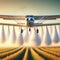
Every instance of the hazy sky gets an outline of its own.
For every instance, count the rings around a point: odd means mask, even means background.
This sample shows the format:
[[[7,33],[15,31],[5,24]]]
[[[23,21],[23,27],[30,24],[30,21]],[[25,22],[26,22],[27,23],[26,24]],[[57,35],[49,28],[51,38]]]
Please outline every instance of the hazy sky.
[[[49,14],[60,14],[60,0],[0,0],[0,14],[12,14],[16,15],[14,14],[20,15],[24,15],[31,14],[36,15]]]

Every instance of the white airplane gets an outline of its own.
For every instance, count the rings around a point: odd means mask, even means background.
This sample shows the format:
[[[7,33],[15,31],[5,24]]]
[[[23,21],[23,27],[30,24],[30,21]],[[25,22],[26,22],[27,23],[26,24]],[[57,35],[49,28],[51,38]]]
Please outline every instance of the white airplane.
[[[36,16],[32,15],[20,16],[8,15],[0,15],[0,25],[7,25],[20,26],[39,26],[52,25],[60,25],[60,15],[46,15],[42,16],[44,15]]]

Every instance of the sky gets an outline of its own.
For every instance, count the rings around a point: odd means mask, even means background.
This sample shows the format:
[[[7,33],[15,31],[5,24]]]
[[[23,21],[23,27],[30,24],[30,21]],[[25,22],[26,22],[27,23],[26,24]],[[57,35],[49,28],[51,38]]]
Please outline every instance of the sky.
[[[2,14],[7,15],[5,14],[12,15],[52,15],[50,14],[54,15],[55,14],[60,15],[60,0],[0,0],[0,16],[1,14],[4,15]]]

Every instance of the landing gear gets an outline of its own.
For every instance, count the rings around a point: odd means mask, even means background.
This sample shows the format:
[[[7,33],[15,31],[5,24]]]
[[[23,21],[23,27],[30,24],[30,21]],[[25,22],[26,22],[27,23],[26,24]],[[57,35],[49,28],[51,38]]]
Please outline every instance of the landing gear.
[[[39,32],[38,28],[37,30],[36,30],[38,34]]]
[[[31,31],[31,28],[29,28],[29,31]]]
[[[21,33],[23,33],[23,29],[21,27]]]

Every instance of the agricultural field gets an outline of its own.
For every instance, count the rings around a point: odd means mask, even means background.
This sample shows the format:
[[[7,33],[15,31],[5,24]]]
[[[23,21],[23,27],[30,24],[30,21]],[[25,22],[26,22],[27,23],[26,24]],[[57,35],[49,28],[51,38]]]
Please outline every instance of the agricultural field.
[[[0,48],[0,60],[60,60],[60,47],[45,47],[47,48],[43,47],[39,47],[41,48],[37,47],[13,47],[7,48],[3,47],[5,48]]]

